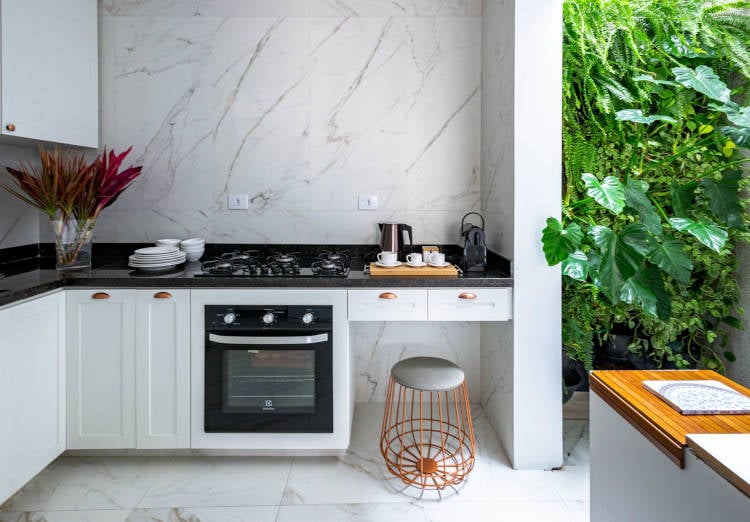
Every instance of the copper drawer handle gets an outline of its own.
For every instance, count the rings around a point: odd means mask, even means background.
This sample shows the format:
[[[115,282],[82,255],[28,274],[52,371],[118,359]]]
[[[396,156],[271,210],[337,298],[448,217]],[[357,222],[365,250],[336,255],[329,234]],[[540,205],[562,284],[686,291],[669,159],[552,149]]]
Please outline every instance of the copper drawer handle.
[[[459,299],[472,300],[476,299],[477,297],[478,296],[474,293],[470,292],[464,292],[458,295]]]
[[[153,297],[157,299],[169,299],[173,297],[169,292],[164,291],[160,291],[160,292],[155,293]]]
[[[92,295],[92,299],[109,299],[111,295],[105,292],[97,292]]]
[[[6,129],[10,132],[14,132],[16,130],[16,126],[14,124],[10,123],[6,125]]]
[[[381,293],[379,296],[380,299],[396,299],[397,297],[398,296],[394,293],[390,292],[383,292],[385,293]]]

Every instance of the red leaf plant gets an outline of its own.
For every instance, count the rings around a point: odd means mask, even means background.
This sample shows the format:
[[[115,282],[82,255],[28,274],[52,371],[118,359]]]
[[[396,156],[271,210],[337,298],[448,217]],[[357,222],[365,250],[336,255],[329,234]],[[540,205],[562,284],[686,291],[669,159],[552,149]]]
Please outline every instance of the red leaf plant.
[[[64,153],[57,149],[51,152],[40,147],[40,166],[36,167],[29,163],[20,162],[17,168],[7,167],[13,185],[2,185],[5,190],[27,203],[41,210],[53,221],[58,247],[65,227],[74,219],[76,239],[71,243],[80,243],[67,252],[62,252],[58,249],[58,262],[74,261],[81,247],[88,241],[97,218],[102,210],[115,202],[119,195],[141,174],[142,166],[131,166],[120,172],[121,164],[133,147],[119,154],[105,150],[90,163],[81,155],[76,155],[69,151]]]

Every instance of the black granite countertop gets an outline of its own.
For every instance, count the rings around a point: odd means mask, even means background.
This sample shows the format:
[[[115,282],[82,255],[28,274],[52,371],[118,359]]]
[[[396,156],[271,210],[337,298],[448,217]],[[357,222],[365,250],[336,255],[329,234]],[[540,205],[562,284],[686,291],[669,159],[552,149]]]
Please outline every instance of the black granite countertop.
[[[377,246],[359,245],[326,245],[332,250],[347,249],[353,253],[350,274],[346,278],[313,277],[194,277],[201,270],[199,262],[186,264],[177,270],[164,273],[144,273],[132,270],[126,266],[128,255],[136,248],[147,245],[133,244],[96,244],[93,255],[94,267],[90,271],[62,274],[54,270],[54,259],[49,256],[49,246],[42,245],[35,256],[32,247],[18,247],[0,252],[0,274],[6,274],[0,281],[0,306],[31,297],[59,288],[240,288],[353,288],[418,287],[452,288],[471,287],[512,287],[513,281],[510,275],[510,263],[502,257],[492,254],[488,256],[488,269],[484,272],[467,272],[455,278],[405,277],[371,277],[363,268],[377,251]],[[460,247],[450,245],[440,247],[446,253],[447,259],[456,262],[460,259]],[[258,245],[208,245],[205,259],[213,250],[237,247],[247,249],[258,248]],[[283,248],[289,251],[290,245],[272,245],[260,247],[269,250]],[[294,249],[304,251],[309,248],[321,248],[317,246],[293,245]]]

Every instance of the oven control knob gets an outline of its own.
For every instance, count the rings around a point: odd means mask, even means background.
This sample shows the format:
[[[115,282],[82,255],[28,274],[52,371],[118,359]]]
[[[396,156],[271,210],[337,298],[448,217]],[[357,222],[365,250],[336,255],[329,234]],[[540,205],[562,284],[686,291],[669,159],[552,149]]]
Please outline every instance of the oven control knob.
[[[302,320],[303,324],[308,325],[312,323],[314,319],[314,314],[310,312],[307,312],[302,316]]]
[[[275,317],[273,313],[271,312],[267,312],[262,316],[262,320],[264,324],[271,324],[275,321]]]
[[[234,323],[236,319],[236,315],[234,313],[230,312],[226,314],[225,314],[223,318],[224,323],[227,324],[232,324]]]

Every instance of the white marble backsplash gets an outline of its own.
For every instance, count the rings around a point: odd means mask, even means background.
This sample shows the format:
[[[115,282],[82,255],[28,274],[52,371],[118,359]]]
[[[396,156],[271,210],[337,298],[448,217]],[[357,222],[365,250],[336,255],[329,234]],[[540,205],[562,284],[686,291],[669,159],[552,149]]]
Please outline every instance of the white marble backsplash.
[[[120,150],[133,144],[131,160],[144,166],[143,176],[112,207],[101,214],[94,236],[96,241],[139,242],[166,236],[202,236],[214,242],[252,242],[369,243],[378,240],[377,221],[402,221],[414,225],[415,243],[458,242],[461,215],[480,206],[481,0],[100,0],[101,144]],[[226,210],[226,195],[232,193],[248,193],[251,207],[245,211]],[[375,194],[380,202],[378,211],[357,211],[357,194]]]
[[[38,243],[40,222],[48,226],[48,219],[35,209],[13,196],[4,189],[0,188],[0,248],[7,248]],[[10,176],[6,172],[6,166],[17,167],[21,161],[38,163],[36,149],[32,148],[0,144],[0,186],[8,186],[13,187]]]

